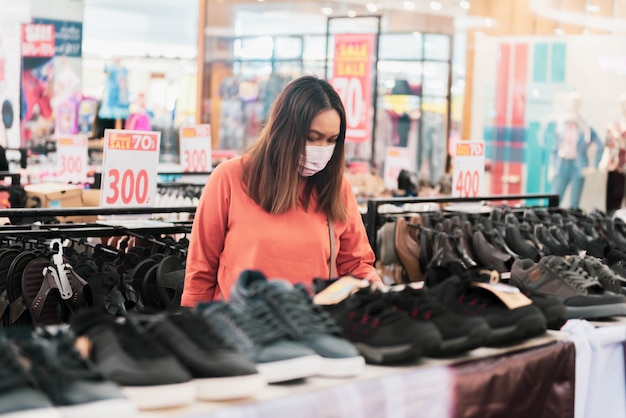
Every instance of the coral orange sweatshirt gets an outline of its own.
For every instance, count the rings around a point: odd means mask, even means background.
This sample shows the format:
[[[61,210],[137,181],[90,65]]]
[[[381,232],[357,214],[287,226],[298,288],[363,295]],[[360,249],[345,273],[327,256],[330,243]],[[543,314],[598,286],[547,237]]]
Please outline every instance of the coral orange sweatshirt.
[[[306,211],[299,207],[279,215],[268,214],[245,193],[241,180],[242,160],[238,157],[220,164],[209,177],[197,209],[193,224],[186,263],[186,273],[181,305],[193,307],[200,302],[223,299],[228,300],[231,289],[243,269],[256,269],[261,271],[269,278],[283,278],[295,283],[310,283],[316,277],[329,277],[330,244],[327,218],[325,214],[316,212],[316,203],[312,199]],[[348,207],[349,219],[344,222],[334,220],[336,276],[351,275],[358,278],[379,279],[373,266],[375,256],[370,246],[354,194],[348,180],[343,178],[342,195]]]

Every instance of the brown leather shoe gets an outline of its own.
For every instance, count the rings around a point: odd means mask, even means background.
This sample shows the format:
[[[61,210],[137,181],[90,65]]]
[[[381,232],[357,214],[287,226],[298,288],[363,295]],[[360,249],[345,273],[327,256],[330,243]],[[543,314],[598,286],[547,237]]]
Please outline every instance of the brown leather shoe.
[[[411,235],[410,228],[407,223],[406,219],[402,217],[398,217],[396,221],[395,247],[398,258],[405,270],[411,282],[423,281],[424,277],[419,262],[419,256],[420,252],[419,243]]]

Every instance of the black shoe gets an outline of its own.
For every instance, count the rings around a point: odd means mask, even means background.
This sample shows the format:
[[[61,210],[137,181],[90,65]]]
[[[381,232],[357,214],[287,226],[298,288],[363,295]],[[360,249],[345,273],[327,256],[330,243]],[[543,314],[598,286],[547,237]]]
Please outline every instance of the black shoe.
[[[560,256],[564,256],[572,253],[568,245],[564,245],[555,238],[549,231],[547,227],[543,224],[536,224],[534,227],[534,235],[543,246],[548,249],[550,254]]]
[[[422,321],[417,321],[388,304],[380,291],[372,291],[369,287],[361,289],[337,304],[322,306],[343,330],[343,335],[354,344],[369,363],[378,364],[389,364],[415,361],[424,355],[432,354],[439,351],[441,340],[441,335],[436,326]]]
[[[27,365],[27,371],[37,385],[60,411],[63,417],[130,417],[136,414],[136,407],[129,400],[125,398],[119,386],[105,379],[103,375],[75,349],[75,340],[72,334],[63,331],[53,334],[39,329],[40,335],[28,329],[13,329],[7,332],[8,339],[17,347],[18,356],[23,359],[22,365]]]
[[[490,337],[487,345],[497,345],[518,342],[544,333],[547,327],[546,319],[537,307],[530,305],[522,306],[515,309],[510,309],[497,297],[492,293],[482,288],[474,286],[474,282],[489,282],[491,276],[496,275],[499,279],[499,274],[493,270],[472,269],[465,271],[459,271],[441,280],[444,271],[434,272],[432,276],[428,274],[426,283],[428,292],[436,297],[446,307],[459,314],[471,316],[479,316],[485,319],[491,329]]]
[[[61,412],[57,410],[45,394],[36,387],[36,384],[20,362],[17,347],[9,341],[7,339],[4,334],[0,334],[0,416],[21,417],[62,418]]]
[[[531,260],[518,260],[514,265],[511,272],[511,283],[523,290],[535,295],[539,295],[556,297],[565,304],[568,314],[568,318],[579,318],[586,319],[599,318],[618,315],[626,315],[626,297],[606,291],[597,279],[590,277],[575,258],[569,261],[562,257],[554,256],[546,256],[541,259],[539,263],[535,263]]]
[[[220,336],[216,334],[203,318],[198,314],[182,308],[179,312],[162,315],[151,315],[141,319],[142,329],[165,346],[169,351],[175,355],[191,374],[195,380],[198,400],[216,401],[229,400],[253,396],[265,386],[265,381],[258,372],[253,362],[243,354],[236,351],[230,346],[226,344]]]
[[[443,338],[438,352],[431,355],[447,356],[468,351],[484,345],[488,342],[491,330],[486,320],[480,317],[467,316],[458,314],[444,307],[439,300],[422,289],[415,289],[407,285],[400,291],[390,291],[384,294],[390,304],[415,319],[432,323],[437,327]]]
[[[78,336],[85,337],[92,347],[89,357],[107,378],[122,386],[125,394],[140,409],[158,409],[186,405],[196,400],[196,389],[189,372],[162,344],[143,332],[127,318],[116,319],[106,314],[86,310],[74,316],[71,327]]]

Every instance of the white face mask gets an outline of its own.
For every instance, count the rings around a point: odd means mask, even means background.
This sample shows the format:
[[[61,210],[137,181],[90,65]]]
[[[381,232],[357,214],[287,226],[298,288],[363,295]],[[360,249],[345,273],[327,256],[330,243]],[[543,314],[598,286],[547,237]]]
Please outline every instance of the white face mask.
[[[305,156],[301,158],[299,171],[302,176],[308,177],[313,175],[324,169],[332,157],[335,148],[335,144],[328,146],[306,146]]]

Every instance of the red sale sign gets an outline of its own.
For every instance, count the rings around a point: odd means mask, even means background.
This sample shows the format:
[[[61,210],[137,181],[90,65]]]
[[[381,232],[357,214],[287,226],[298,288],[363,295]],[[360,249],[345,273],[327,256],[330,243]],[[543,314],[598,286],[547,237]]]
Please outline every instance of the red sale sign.
[[[26,24],[22,26],[22,37],[21,42],[22,56],[27,57],[53,57],[55,54],[55,29],[53,24]]]
[[[153,207],[156,192],[160,143],[160,132],[121,130],[106,130],[104,141],[104,154],[102,172],[102,183],[100,199],[100,207]]]
[[[331,82],[341,98],[345,108],[347,125],[346,130],[346,141],[365,142],[370,139],[371,111],[372,71],[375,41],[375,34],[340,34],[335,36],[333,71]]]

